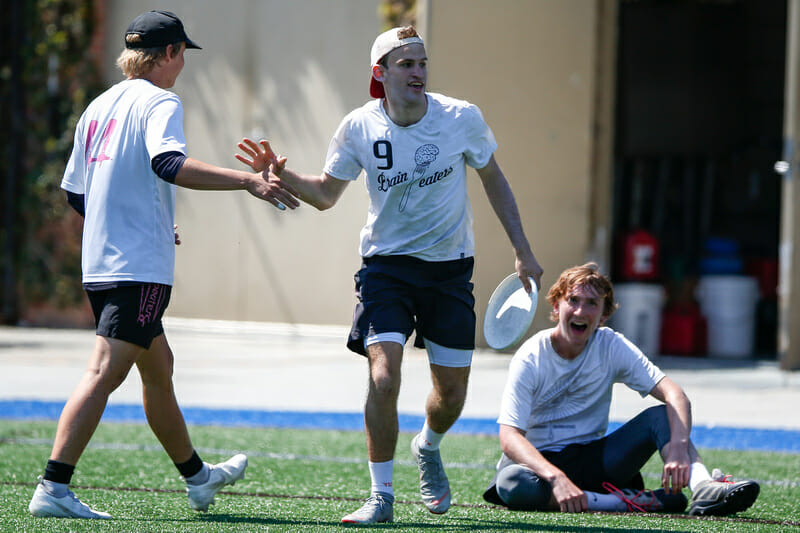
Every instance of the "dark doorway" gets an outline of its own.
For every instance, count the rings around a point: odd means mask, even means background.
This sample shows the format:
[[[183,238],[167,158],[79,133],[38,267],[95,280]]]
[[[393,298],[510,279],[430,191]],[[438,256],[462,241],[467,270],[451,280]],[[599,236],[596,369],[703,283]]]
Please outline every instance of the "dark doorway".
[[[777,321],[777,281],[781,182],[772,165],[781,158],[787,5],[784,0],[713,0],[677,1],[639,0],[620,3],[614,195],[614,281],[641,281],[665,286],[665,311],[678,309],[684,312],[697,303],[696,285],[706,274],[740,274],[756,278],[759,286],[752,353],[761,358],[775,358]],[[630,237],[637,229],[653,238],[657,250],[651,270],[641,276],[631,272]]]

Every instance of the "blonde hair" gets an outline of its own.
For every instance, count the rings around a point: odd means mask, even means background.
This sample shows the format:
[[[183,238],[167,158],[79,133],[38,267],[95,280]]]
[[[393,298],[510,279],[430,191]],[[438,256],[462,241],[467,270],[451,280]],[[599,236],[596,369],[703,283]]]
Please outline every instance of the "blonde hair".
[[[147,75],[157,66],[160,61],[166,57],[167,47],[163,47],[149,48],[123,49],[116,61],[117,66],[127,78],[140,78]],[[136,34],[130,34],[126,36],[126,42],[134,42],[142,38]],[[173,45],[173,56],[180,52],[182,41]]]
[[[564,271],[550,289],[547,295],[547,300],[553,308],[557,305],[559,301],[565,298],[574,287],[584,285],[592,288],[603,298],[603,317],[608,319],[614,312],[618,306],[614,299],[614,293],[613,286],[609,278],[599,272],[599,266],[595,263],[591,262],[580,266],[573,267]],[[554,311],[550,312],[550,318],[553,322],[557,322],[558,318]]]

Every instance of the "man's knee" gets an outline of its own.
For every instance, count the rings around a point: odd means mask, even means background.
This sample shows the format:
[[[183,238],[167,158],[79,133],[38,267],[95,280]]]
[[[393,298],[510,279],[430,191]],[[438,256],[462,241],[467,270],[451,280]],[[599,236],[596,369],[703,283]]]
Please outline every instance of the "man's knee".
[[[401,373],[399,368],[395,368],[391,365],[383,364],[383,361],[378,361],[370,365],[370,387],[373,393],[382,397],[393,398],[399,395],[401,380]]]
[[[663,405],[658,405],[652,406],[642,411],[653,420],[656,421],[664,421],[668,422],[666,406],[662,404]]]
[[[651,430],[654,436],[656,443],[662,445],[669,440],[671,432],[668,415],[665,405],[656,405],[658,406],[653,406],[643,411],[642,415],[647,416]]]
[[[671,441],[671,430],[665,404],[648,408],[645,412],[650,418],[650,425],[652,437],[657,450],[662,451],[667,444]]]
[[[496,490],[500,498],[510,509],[515,510],[542,511],[547,510],[552,493],[550,485],[545,481],[540,479],[533,471],[520,465],[514,464],[505,468],[498,473],[496,484]]]
[[[396,376],[389,372],[372,372],[370,379],[370,387],[375,394],[381,397],[390,398],[394,398],[399,395],[400,387],[400,375]]]
[[[136,358],[143,349],[125,341],[97,336],[94,349],[86,370],[84,379],[88,381],[95,390],[104,394],[109,394],[118,388],[125,380]]]

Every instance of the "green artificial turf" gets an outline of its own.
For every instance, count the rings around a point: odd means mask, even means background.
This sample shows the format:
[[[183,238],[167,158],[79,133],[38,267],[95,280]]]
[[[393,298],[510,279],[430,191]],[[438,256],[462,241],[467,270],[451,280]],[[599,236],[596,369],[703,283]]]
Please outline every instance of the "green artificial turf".
[[[123,532],[340,531],[358,526],[340,525],[339,518],[359,507],[369,488],[364,436],[359,432],[194,426],[190,428],[194,443],[204,461],[219,462],[240,451],[249,455],[249,465],[245,479],[221,492],[207,514],[195,513],[188,508],[184,486],[173,466],[146,425],[102,423],[84,454],[73,478],[73,489],[80,499],[94,508],[113,514],[113,521],[32,518],[26,508],[50,452],[55,422],[0,420],[0,532]],[[417,471],[407,450],[411,435],[401,433],[395,464],[395,522],[368,527],[402,532],[431,531],[634,531],[800,531],[800,454],[700,450],[707,465],[737,476],[757,479],[761,484],[761,494],[754,506],[741,514],[720,519],[670,515],[529,513],[509,511],[486,504],[480,496],[491,477],[500,449],[495,437],[448,435],[441,448],[453,492],[453,506],[444,516],[431,515],[419,502]],[[661,462],[653,458],[643,470],[648,488],[658,487]]]

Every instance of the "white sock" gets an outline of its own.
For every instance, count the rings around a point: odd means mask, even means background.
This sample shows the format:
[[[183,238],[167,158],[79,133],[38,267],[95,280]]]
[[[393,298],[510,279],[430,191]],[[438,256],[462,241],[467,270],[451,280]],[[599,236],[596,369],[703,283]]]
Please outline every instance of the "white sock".
[[[199,472],[194,475],[190,477],[185,479],[186,483],[192,485],[199,485],[207,482],[209,478],[210,472],[208,464],[204,462],[202,468]]]
[[[68,490],[68,484],[54,482],[54,481],[42,479],[42,484],[45,488],[46,492],[57,498],[62,498],[67,494]]]
[[[393,483],[393,460],[382,462],[368,462],[371,480],[371,493],[374,494],[378,492],[394,495],[392,481]]]
[[[606,494],[587,491],[584,491],[588,501],[588,510],[593,511],[600,511],[623,512],[628,510],[627,504],[614,494]]]
[[[417,439],[417,443],[420,449],[431,450],[437,450],[445,434],[443,433],[438,433],[432,430],[428,425],[426,420],[421,431],[415,438]]]
[[[693,493],[699,484],[704,481],[711,480],[712,478],[706,467],[700,462],[691,463],[690,470],[689,488]]]

